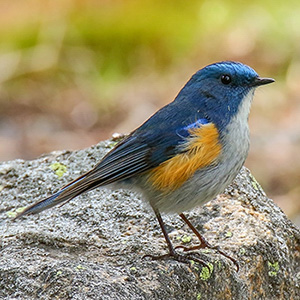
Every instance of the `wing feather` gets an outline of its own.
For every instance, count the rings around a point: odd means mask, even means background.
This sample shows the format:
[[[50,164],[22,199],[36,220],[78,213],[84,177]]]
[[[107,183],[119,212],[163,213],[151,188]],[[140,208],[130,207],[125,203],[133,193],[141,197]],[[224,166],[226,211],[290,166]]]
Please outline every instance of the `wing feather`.
[[[198,119],[195,123],[185,126],[181,125],[169,130],[165,128],[153,128],[153,124],[149,129],[147,122],[122,141],[113,149],[90,171],[76,179],[51,196],[36,203],[30,206],[17,216],[17,218],[27,214],[37,213],[54,206],[60,203],[64,204],[80,194],[100,186],[109,184],[132,177],[159,166],[163,162],[167,161],[175,155],[184,151],[182,147],[177,147],[183,144],[188,137],[191,129],[207,123],[206,119]],[[163,126],[169,126],[165,121]]]

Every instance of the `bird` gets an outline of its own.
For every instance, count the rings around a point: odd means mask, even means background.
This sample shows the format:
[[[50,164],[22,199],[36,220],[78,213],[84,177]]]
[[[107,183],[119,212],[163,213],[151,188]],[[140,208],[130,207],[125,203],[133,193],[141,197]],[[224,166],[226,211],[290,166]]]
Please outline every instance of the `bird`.
[[[249,147],[249,130],[248,119],[255,89],[260,86],[272,83],[274,79],[261,77],[250,67],[240,62],[228,61],[221,61],[206,66],[195,73],[180,91],[173,101],[161,108],[141,125],[122,140],[92,169],[63,187],[57,192],[29,206],[15,217],[16,219],[29,214],[36,214],[59,204],[64,204],[81,194],[99,187],[105,186],[113,189],[122,188],[138,191],[152,208],[160,226],[168,248],[168,253],[163,255],[144,255],[153,259],[171,258],[186,263],[192,259],[206,265],[202,259],[195,257],[195,250],[208,247],[215,249],[221,254],[228,258],[239,268],[238,263],[235,259],[219,249],[210,245],[187,218],[184,213],[211,200],[216,196],[224,191],[237,175],[247,158]],[[179,246],[174,248],[160,212],[178,214],[198,238],[201,244],[190,248]],[[184,248],[178,252],[177,248]]]

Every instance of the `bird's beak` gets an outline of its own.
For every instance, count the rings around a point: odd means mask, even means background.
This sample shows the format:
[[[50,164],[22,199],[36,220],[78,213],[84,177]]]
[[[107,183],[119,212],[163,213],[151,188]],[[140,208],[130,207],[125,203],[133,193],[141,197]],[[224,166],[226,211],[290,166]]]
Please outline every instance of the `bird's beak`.
[[[267,84],[275,82],[275,80],[271,78],[266,78],[256,77],[253,82],[253,86],[257,87],[258,86]]]

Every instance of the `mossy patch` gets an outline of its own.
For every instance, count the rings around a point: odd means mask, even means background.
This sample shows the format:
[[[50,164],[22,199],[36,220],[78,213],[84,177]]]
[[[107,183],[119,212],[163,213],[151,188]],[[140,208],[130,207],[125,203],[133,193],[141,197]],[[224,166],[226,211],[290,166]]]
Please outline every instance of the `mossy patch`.
[[[250,180],[251,178],[251,183],[254,189],[258,191],[259,189],[260,191],[261,187],[257,180],[255,178],[252,174],[249,174]]]
[[[268,262],[268,270],[269,268],[268,274],[270,277],[274,277],[277,276],[279,269],[279,263],[277,262],[271,263],[269,260]]]
[[[67,167],[64,165],[58,162],[56,162],[52,164],[51,163],[50,167],[55,173],[59,178],[61,178],[67,170]]]
[[[192,237],[188,235],[183,235],[181,238],[182,243],[187,244],[185,243],[190,243],[192,239]]]
[[[208,267],[206,267],[206,266],[202,268],[200,275],[200,279],[204,281],[208,280],[210,278],[213,271],[214,267],[212,263],[207,263]]]
[[[15,211],[10,211],[6,212],[6,215],[10,218],[14,218],[26,208],[26,206],[22,207],[17,208]]]
[[[85,270],[86,268],[80,264],[75,267],[76,271]]]

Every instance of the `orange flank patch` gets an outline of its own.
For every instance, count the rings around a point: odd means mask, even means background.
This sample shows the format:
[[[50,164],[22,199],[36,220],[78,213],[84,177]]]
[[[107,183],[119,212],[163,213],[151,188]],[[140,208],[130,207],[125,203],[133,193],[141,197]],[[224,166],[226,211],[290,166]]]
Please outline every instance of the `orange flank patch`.
[[[184,152],[185,153],[178,154],[172,158],[162,163],[151,171],[149,180],[151,181],[155,188],[165,193],[173,191],[178,188],[198,170],[211,164],[217,159],[221,151],[221,146],[219,142],[219,136],[218,131],[214,124],[210,123],[203,125],[199,128],[188,130],[191,136],[187,138],[187,142],[181,146]]]

